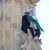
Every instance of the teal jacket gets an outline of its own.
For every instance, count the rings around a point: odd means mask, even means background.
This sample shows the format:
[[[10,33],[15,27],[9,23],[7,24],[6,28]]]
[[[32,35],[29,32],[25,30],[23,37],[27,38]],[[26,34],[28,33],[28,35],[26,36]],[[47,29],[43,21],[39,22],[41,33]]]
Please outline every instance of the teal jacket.
[[[42,31],[44,31],[41,27],[37,20],[35,18],[34,20],[32,16],[29,16],[27,17],[28,21],[33,21],[31,22],[35,23],[36,27]]]

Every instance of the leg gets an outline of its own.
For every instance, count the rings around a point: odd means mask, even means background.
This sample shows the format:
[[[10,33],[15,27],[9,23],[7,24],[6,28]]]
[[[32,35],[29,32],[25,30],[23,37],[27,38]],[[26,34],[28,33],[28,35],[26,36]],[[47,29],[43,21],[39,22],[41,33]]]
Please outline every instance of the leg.
[[[33,37],[35,37],[34,32],[32,27],[29,27],[30,30]]]
[[[40,33],[41,34],[39,29],[35,29],[36,35],[36,36],[40,37]]]
[[[35,35],[34,40],[40,42],[42,40],[40,39],[39,38],[41,34],[39,29],[35,29],[35,33],[36,31]]]

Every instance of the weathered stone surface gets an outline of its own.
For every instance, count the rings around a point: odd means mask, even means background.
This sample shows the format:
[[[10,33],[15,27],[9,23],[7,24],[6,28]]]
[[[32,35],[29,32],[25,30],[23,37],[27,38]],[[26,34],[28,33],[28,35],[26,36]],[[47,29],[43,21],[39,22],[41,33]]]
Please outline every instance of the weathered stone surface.
[[[42,42],[40,41],[41,42],[33,40],[31,33],[29,32],[30,33],[26,34],[24,38],[25,38],[25,40],[24,44],[21,45],[21,50],[42,50],[41,46]]]
[[[26,10],[27,11],[28,9],[33,9],[35,14],[35,8],[34,5],[31,4],[30,6],[29,4],[25,3],[25,0],[22,0],[22,1],[21,0],[18,0],[18,3],[17,0],[16,1],[15,0],[2,0],[2,2],[0,1],[0,50],[20,50],[21,49],[21,45],[23,45],[25,43],[25,39],[27,39],[27,37],[28,35],[26,34],[21,31],[21,22],[22,22],[22,16]],[[29,49],[30,50],[29,48],[32,47],[34,49],[38,48],[38,46],[40,47],[40,45],[37,46],[38,43],[37,44],[34,41],[30,39],[29,41],[29,44],[27,45],[27,50]],[[22,4],[19,3],[20,1]],[[39,50],[41,50],[40,48]],[[34,45],[36,45],[34,46]],[[17,3],[17,4],[16,4]],[[26,40],[27,41],[27,40]],[[37,47],[36,47],[37,46]]]

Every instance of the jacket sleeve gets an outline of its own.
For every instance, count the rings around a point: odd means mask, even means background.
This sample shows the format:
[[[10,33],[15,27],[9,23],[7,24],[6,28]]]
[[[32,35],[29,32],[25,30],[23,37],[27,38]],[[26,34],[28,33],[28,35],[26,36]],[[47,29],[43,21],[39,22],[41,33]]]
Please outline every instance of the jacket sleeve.
[[[38,21],[32,18],[32,16],[28,16],[27,19],[28,17],[28,21],[33,21],[31,22],[35,23],[36,27],[42,31],[44,31],[41,27]]]

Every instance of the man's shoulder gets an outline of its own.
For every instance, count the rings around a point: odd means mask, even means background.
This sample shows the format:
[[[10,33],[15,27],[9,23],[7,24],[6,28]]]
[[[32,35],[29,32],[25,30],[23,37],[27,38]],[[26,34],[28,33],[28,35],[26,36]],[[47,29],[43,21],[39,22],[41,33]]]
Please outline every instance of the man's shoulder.
[[[23,15],[22,18],[27,18],[27,15]]]

